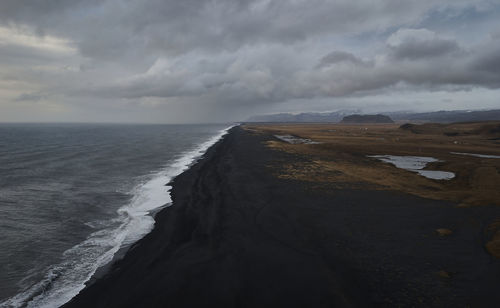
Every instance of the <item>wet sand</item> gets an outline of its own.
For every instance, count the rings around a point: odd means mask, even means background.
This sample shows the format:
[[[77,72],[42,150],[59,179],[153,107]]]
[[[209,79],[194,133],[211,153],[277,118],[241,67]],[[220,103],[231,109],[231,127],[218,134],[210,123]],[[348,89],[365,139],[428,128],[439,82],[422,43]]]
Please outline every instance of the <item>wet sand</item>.
[[[173,181],[173,205],[157,213],[155,229],[130,249],[124,257],[112,266],[109,272],[86,288],[65,307],[294,307],[352,307],[383,306],[488,307],[500,302],[500,260],[487,253],[485,246],[488,236],[486,228],[500,213],[498,206],[458,207],[456,203],[429,199],[396,191],[364,188],[341,188],[305,180],[275,176],[284,164],[305,162],[305,156],[269,148],[266,144],[277,139],[271,134],[253,133],[236,126],[196,164]],[[451,234],[435,232],[441,228],[452,230]]]

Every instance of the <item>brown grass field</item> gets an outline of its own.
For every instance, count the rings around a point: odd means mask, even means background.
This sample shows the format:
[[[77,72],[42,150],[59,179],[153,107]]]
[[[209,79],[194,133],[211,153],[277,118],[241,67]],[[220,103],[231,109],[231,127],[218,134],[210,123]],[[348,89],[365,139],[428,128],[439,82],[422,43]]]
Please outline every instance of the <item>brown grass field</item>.
[[[292,163],[279,166],[277,177],[322,183],[337,188],[369,189],[398,191],[431,199],[451,201],[460,206],[500,206],[500,158],[483,158],[453,154],[451,152],[483,154],[500,156],[500,122],[476,122],[469,123],[405,125],[393,124],[365,124],[353,125],[331,124],[246,124],[244,128],[255,133],[263,133],[275,135],[286,134],[319,142],[319,144],[290,144],[277,139],[266,143],[270,148],[298,155],[302,158],[300,163]],[[433,180],[369,157],[370,155],[427,156],[437,158],[441,162],[429,163],[424,170],[436,170],[453,172],[457,176],[450,180]],[[489,231],[494,235],[486,247],[491,253],[500,257],[500,219],[498,224],[492,224]]]

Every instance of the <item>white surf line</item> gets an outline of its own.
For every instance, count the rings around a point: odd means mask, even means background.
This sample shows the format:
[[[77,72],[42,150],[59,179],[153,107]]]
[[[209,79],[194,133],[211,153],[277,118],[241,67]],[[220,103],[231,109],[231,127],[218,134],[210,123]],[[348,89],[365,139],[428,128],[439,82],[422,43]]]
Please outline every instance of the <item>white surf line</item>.
[[[450,154],[460,155],[469,156],[477,157],[482,158],[499,159],[500,157],[500,156],[496,155],[478,154],[472,153],[454,152],[450,152]]]
[[[372,155],[367,157],[375,158],[384,162],[392,164],[398,168],[404,169],[409,171],[418,173],[418,174],[427,178],[439,180],[449,180],[455,177],[455,173],[446,171],[426,170],[422,170],[428,163],[433,162],[437,162],[441,160],[431,157],[409,156],[380,155]]]
[[[0,307],[5,308],[29,307],[44,308],[58,307],[66,303],[80,292],[98,269],[112,261],[114,256],[123,245],[130,244],[140,239],[152,230],[154,223],[154,219],[149,213],[156,209],[171,204],[170,186],[165,185],[193,165],[207,150],[224,136],[234,125],[222,130],[205,142],[183,155],[154,176],[148,181],[133,189],[134,197],[130,203],[117,210],[118,217],[110,220],[110,225],[114,223],[117,227],[100,230],[91,234],[86,240],[63,253],[64,259],[61,263],[51,266],[43,280],[26,290],[0,303]]]

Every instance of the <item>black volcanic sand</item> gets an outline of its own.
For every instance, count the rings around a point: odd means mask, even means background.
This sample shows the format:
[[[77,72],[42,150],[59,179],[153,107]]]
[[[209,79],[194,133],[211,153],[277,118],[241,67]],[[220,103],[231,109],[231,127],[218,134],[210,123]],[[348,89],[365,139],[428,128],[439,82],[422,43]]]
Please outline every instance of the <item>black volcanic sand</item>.
[[[420,198],[395,192],[360,190],[318,189],[311,183],[280,179],[272,175],[282,163],[303,158],[266,148],[263,142],[274,137],[251,134],[236,126],[227,136],[208,151],[203,159],[173,181],[173,205],[157,213],[155,229],[130,249],[122,260],[116,262],[107,274],[81,292],[66,307],[353,307],[380,306],[491,307],[500,304],[500,260],[492,257],[485,251],[485,227],[500,214],[498,207],[459,208],[453,204]],[[441,237],[434,232],[439,228],[450,228],[454,234]]]

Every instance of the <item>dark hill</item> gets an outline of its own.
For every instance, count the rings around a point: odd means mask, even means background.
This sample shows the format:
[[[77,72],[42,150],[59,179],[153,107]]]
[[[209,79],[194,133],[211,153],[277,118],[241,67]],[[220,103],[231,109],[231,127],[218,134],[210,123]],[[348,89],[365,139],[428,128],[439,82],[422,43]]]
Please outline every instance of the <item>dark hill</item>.
[[[389,117],[385,115],[379,114],[375,115],[354,115],[346,116],[342,119],[341,123],[394,123],[394,121]]]
[[[448,136],[482,135],[489,138],[498,138],[500,135],[500,121],[491,121],[489,122],[465,122],[442,124],[444,123],[436,123],[414,124],[408,123],[404,124],[399,127],[402,130],[409,131],[415,134],[442,134]]]

